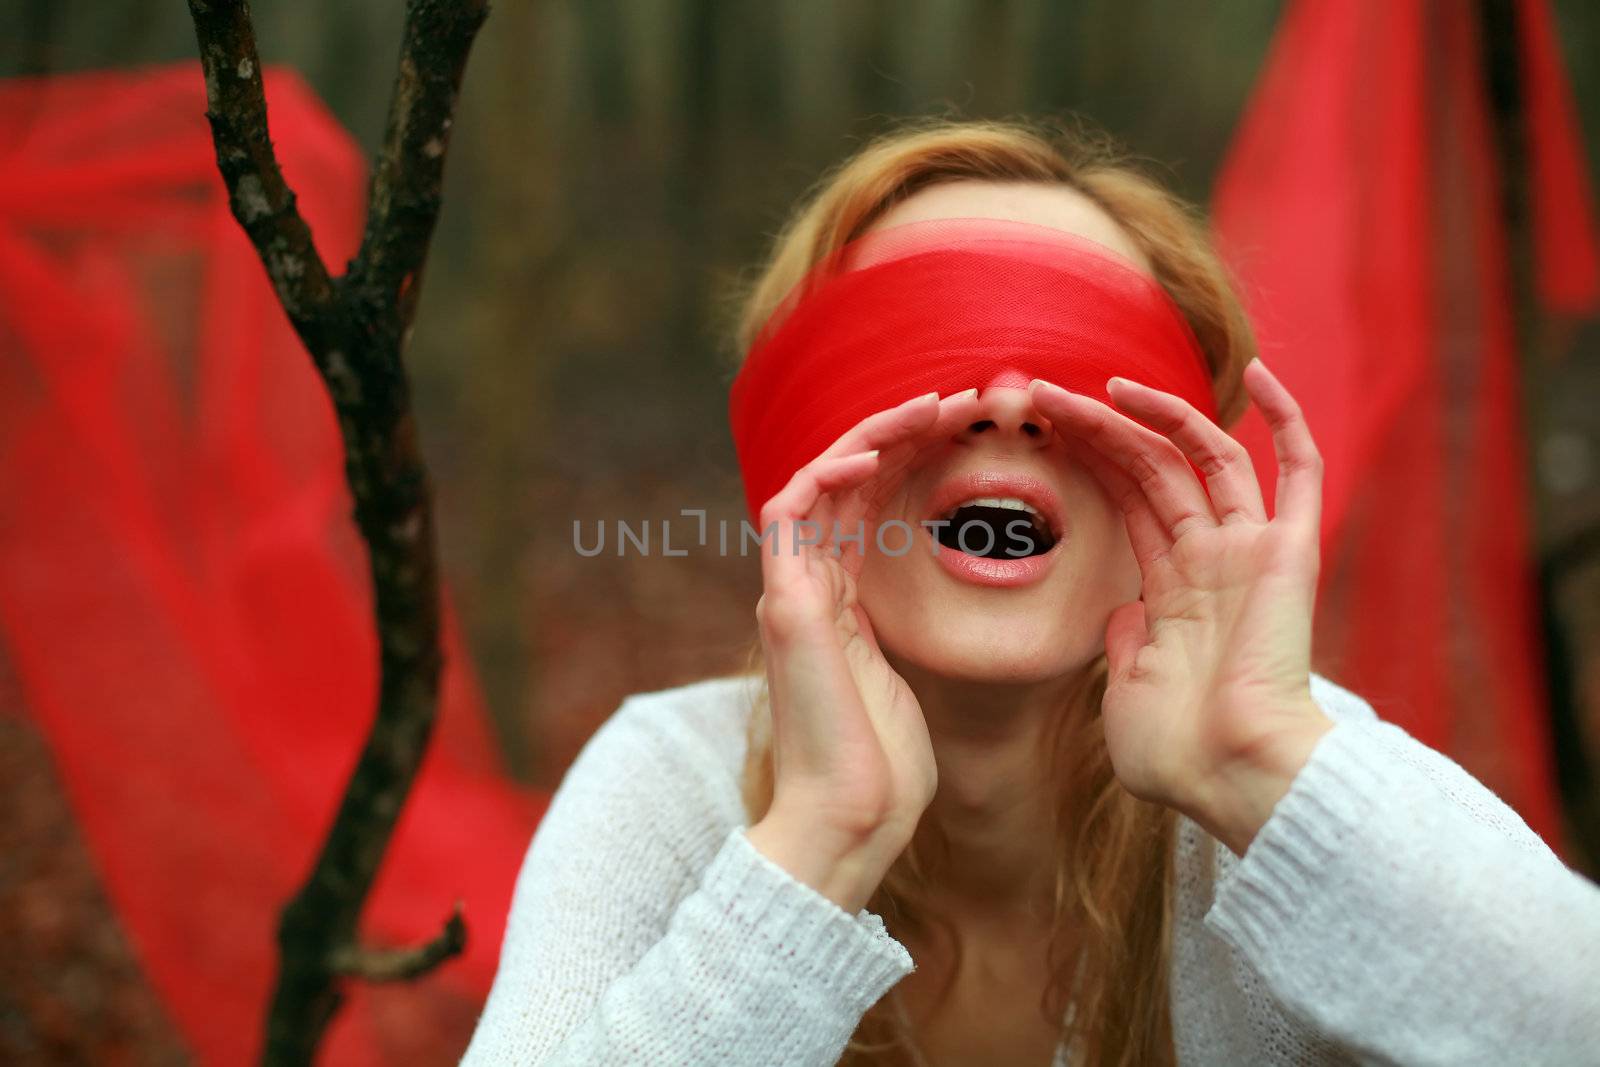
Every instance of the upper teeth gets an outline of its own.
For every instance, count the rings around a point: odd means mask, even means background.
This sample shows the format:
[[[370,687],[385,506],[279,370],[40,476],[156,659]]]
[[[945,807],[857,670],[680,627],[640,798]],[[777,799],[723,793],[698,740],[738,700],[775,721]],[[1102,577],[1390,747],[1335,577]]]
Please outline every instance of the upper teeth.
[[[951,513],[962,507],[990,507],[1024,511],[1036,517],[1040,514],[1034,507],[1017,498],[989,497],[985,498],[975,498],[964,501],[956,506]]]

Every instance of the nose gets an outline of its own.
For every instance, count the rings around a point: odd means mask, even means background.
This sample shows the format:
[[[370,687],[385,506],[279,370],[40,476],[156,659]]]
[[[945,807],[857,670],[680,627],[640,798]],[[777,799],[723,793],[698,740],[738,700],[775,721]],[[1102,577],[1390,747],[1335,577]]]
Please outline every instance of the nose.
[[[1038,448],[1046,447],[1050,439],[1051,424],[1034,409],[1029,392],[1025,388],[991,385],[980,392],[977,418],[956,434],[956,440],[967,445],[986,439],[1001,443]]]

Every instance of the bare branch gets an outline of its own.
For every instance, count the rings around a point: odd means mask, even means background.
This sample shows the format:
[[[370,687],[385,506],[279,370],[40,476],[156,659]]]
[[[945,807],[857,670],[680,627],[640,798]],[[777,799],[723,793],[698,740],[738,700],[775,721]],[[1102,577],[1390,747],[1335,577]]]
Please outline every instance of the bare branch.
[[[458,901],[439,934],[423,944],[402,948],[377,948],[349,945],[336,949],[330,959],[330,966],[338,974],[374,982],[409,981],[425,975],[447,959],[460,954],[465,949],[467,930],[462,914],[463,904]]]
[[[236,216],[257,249],[277,294],[329,390],[340,427],[356,523],[367,544],[379,649],[380,683],[375,719],[312,872],[279,919],[280,968],[267,1020],[263,1063],[308,1065],[341,1000],[340,980],[347,975],[382,980],[418,976],[461,950],[466,930],[458,910],[436,939],[412,949],[378,951],[358,947],[357,924],[429,741],[435,717],[441,665],[439,596],[431,492],[417,439],[402,356],[429,242],[439,212],[445,150],[467,54],[487,11],[483,0],[409,0],[385,148],[374,173],[362,248],[346,276],[331,280],[273,155],[248,5],[242,0],[189,0],[205,74],[214,144]]]
[[[455,101],[470,44],[488,12],[484,0],[414,0],[408,6],[398,72],[390,102],[384,146],[373,175],[367,224],[360,251],[351,270],[353,282],[373,288],[372,298],[396,304],[403,329],[410,325],[428,245],[440,209],[442,172],[452,126]]]
[[[232,212],[257,249],[283,307],[304,339],[334,298],[331,279],[314,246],[310,229],[298,211],[294,194],[284,180],[269,138],[263,84],[248,4],[240,0],[188,0],[196,30],[207,95],[207,117],[211,126],[220,170],[228,191]]]

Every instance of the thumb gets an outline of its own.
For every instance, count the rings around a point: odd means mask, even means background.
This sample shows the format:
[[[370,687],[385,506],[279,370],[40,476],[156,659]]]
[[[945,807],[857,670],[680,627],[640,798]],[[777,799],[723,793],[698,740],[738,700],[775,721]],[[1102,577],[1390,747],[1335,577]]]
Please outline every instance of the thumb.
[[[1145,608],[1141,599],[1118,606],[1110,615],[1106,629],[1106,652],[1110,678],[1119,679],[1131,668],[1136,654],[1148,641],[1145,617]]]

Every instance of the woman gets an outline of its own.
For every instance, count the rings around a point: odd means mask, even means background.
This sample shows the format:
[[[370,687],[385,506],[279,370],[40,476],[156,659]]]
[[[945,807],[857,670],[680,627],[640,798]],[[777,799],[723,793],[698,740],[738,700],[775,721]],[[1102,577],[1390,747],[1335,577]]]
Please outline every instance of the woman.
[[[567,775],[524,861],[494,987],[465,1064],[877,1064],[1578,1062],[1600,1050],[1600,891],[1563,866],[1506,806],[1454,764],[1377,719],[1362,699],[1309,671],[1322,465],[1295,402],[1254,354],[1246,320],[1197,213],[1095,143],[1013,125],[938,122],[880,138],[826,178],[785,228],[744,306],[732,416],[749,500],[764,532],[759,629],[764,672],[631,697],[591,740]],[[1246,456],[1221,429],[1253,401],[1273,428],[1280,470],[1271,519]]]

